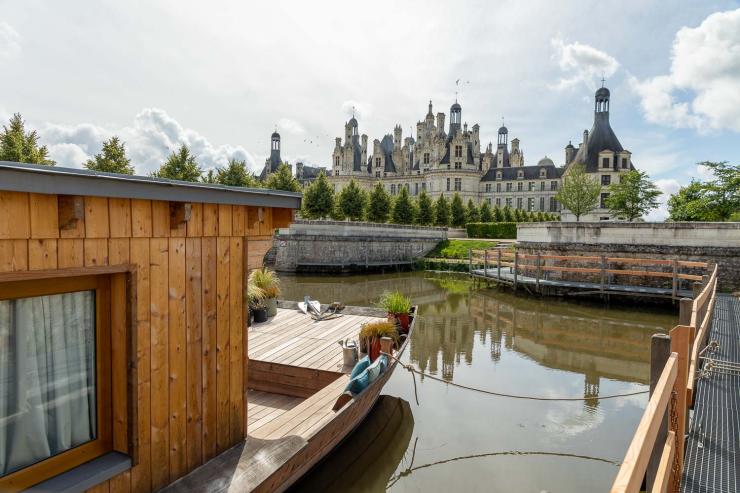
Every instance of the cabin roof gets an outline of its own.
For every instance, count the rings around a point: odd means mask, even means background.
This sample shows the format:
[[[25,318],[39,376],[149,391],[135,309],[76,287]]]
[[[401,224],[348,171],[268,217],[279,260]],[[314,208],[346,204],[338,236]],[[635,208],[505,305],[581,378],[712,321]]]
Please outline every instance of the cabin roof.
[[[189,182],[152,177],[98,172],[85,169],[38,165],[4,161],[0,161],[0,190],[49,194],[97,196],[187,202],[194,202],[288,208],[295,209],[300,207],[302,194],[297,192],[248,188]]]

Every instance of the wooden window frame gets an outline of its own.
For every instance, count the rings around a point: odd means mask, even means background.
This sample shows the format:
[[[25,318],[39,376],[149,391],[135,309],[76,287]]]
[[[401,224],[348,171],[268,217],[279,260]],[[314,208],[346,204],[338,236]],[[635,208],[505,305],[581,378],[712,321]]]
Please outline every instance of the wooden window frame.
[[[65,472],[113,450],[113,402],[111,330],[112,297],[111,293],[112,273],[63,276],[63,271],[48,271],[49,277],[43,277],[43,272],[27,273],[27,278],[21,273],[0,276],[0,300],[14,299],[95,290],[95,319],[96,413],[97,431],[95,439],[33,464],[0,478],[0,490],[22,490]]]

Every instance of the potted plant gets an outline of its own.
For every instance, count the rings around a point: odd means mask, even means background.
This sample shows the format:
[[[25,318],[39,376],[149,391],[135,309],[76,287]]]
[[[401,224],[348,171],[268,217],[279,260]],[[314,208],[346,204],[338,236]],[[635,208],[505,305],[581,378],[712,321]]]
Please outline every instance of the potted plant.
[[[250,281],[247,285],[247,295],[250,314],[249,320],[251,321],[253,317],[254,323],[258,323],[267,321],[267,311],[264,303],[265,297],[265,293],[263,289],[257,286]]]
[[[267,316],[270,317],[277,315],[277,298],[280,294],[279,279],[274,271],[264,268],[252,271],[249,276],[249,282],[264,292],[264,305],[267,311]]]
[[[385,292],[380,299],[378,305],[388,313],[389,320],[397,320],[405,334],[408,332],[410,324],[411,300],[398,291],[393,292]]]
[[[390,337],[396,344],[398,341],[398,334],[394,322],[384,321],[365,323],[361,328],[359,335],[360,339],[364,342],[367,348],[367,352],[370,360],[373,361],[379,357],[381,348],[380,341],[382,337]]]

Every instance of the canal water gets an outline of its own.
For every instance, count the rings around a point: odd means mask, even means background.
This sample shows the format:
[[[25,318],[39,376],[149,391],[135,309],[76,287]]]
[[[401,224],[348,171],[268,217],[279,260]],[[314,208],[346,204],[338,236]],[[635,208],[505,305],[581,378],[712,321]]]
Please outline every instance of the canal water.
[[[420,306],[415,331],[403,360],[443,380],[504,393],[548,397],[585,397],[571,402],[518,400],[475,393],[416,376],[416,397],[411,374],[399,367],[385,387],[384,395],[369,417],[347,440],[295,487],[294,491],[418,492],[422,491],[551,492],[607,492],[646,404],[647,394],[599,401],[598,396],[646,390],[649,376],[649,351],[651,334],[665,332],[677,322],[676,312],[666,309],[567,302],[558,299],[529,297],[495,289],[475,289],[467,277],[449,273],[411,272],[349,276],[281,276],[284,299],[301,300],[307,294],[324,302],[341,301],[348,305],[372,305],[385,290],[399,289]]]

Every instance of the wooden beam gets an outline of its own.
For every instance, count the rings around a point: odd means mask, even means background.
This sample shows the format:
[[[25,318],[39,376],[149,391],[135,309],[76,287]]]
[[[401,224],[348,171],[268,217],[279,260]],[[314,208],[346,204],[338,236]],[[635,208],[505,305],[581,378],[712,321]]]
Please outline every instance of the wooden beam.
[[[62,195],[57,195],[58,207],[58,221],[59,229],[66,230],[75,229],[78,221],[84,219],[85,211],[84,196]]]
[[[669,431],[662,453],[656,476],[656,481],[650,489],[651,493],[667,493],[671,477],[671,471],[675,455],[675,431]]]
[[[654,334],[651,339],[650,370],[650,395],[653,395],[666,364],[670,355],[670,337],[666,334]],[[661,462],[661,456],[662,450],[657,446],[652,448],[652,450],[646,473],[646,482],[648,489],[655,488],[656,480]],[[667,410],[664,413],[656,439],[657,444],[664,443],[668,434],[668,415]]]
[[[192,203],[178,202],[169,202],[170,222],[170,229],[177,229],[181,224],[186,223],[190,220],[192,207]]]

